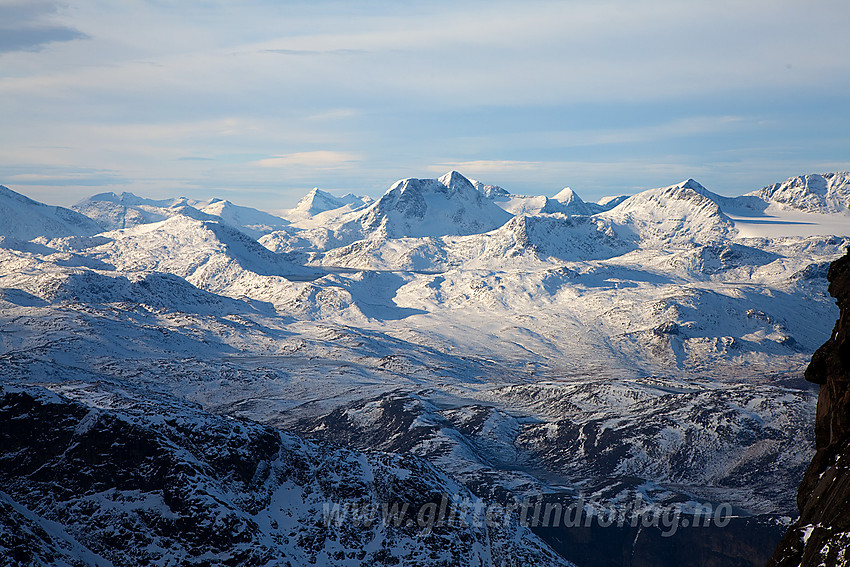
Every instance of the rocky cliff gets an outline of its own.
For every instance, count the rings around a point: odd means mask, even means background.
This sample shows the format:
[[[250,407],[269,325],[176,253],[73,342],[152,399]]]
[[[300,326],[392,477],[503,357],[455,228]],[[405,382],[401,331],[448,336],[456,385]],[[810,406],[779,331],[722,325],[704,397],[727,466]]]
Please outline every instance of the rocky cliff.
[[[830,339],[814,354],[806,373],[806,379],[820,385],[815,428],[816,442],[816,453],[799,487],[798,494],[799,519],[788,531],[769,564],[778,567],[791,566],[850,565],[850,249],[848,254],[832,263],[828,272],[829,292],[835,298],[840,309],[840,315]]]
[[[497,556],[511,557],[512,565],[568,565],[527,529],[514,523],[495,526],[478,522],[463,509],[443,523],[425,521],[445,495],[465,497],[464,489],[417,457],[374,452],[355,452],[326,444],[317,444],[254,422],[210,414],[189,403],[150,392],[137,393],[107,384],[81,386],[64,384],[45,387],[0,385],[0,559],[2,565],[108,566],[159,565],[290,567],[294,565],[496,565]],[[381,517],[382,503],[411,507],[393,509]]]

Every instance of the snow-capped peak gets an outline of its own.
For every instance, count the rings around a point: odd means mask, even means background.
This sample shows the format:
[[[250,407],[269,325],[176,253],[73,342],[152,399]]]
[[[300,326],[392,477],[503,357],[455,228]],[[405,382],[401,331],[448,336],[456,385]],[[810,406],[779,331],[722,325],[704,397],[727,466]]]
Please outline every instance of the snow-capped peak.
[[[510,219],[511,215],[483,196],[467,178],[454,170],[437,179],[420,179],[410,178],[398,181],[377,201],[363,212],[358,221],[365,233],[383,229],[390,238],[453,235],[466,235],[486,232],[502,225]]]
[[[438,181],[447,188],[454,191],[466,191],[475,190],[475,188],[471,181],[457,171],[452,170],[439,178]]]
[[[287,216],[293,219],[311,217],[327,211],[338,209],[350,205],[361,206],[367,203],[371,203],[371,199],[357,196],[351,193],[338,197],[314,187],[303,197],[299,201],[294,208],[288,211]]]
[[[688,178],[687,180],[683,181],[673,187],[685,189],[691,189],[699,193],[707,192],[707,189],[698,182],[692,178]]]
[[[678,184],[663,188],[651,189],[637,194],[623,201],[619,206],[601,214],[619,224],[630,226],[638,234],[644,245],[652,246],[663,245],[688,245],[696,243],[704,244],[722,241],[734,235],[734,223],[721,210],[718,201],[723,198],[710,192],[694,180],[689,179]]]
[[[574,202],[578,202],[583,203],[583,201],[570,187],[566,187],[551,198],[566,204]]]
[[[831,213],[850,212],[850,172],[840,172],[836,173],[812,174],[792,177],[782,183],[775,183],[746,195],[758,197],[769,204],[773,204],[783,207],[814,213]]]
[[[560,210],[553,210],[550,212],[561,212],[568,215],[590,215],[600,212],[604,209],[598,205],[591,203],[587,203],[582,200],[576,192],[569,187],[565,187],[551,199],[561,204]]]

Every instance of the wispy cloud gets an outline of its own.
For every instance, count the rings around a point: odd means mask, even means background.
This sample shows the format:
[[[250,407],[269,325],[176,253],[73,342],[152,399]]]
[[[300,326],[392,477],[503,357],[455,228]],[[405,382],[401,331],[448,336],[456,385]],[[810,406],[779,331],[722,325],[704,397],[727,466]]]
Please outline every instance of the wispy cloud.
[[[71,166],[47,166],[7,165],[0,165],[0,184],[45,187],[96,187],[114,185],[128,181],[115,171]]]
[[[845,107],[850,81],[850,37],[844,28],[850,12],[847,0],[753,0],[747,3],[603,0],[456,1],[347,3],[334,0],[307,2],[111,2],[76,0],[70,10],[55,0],[0,0],[0,28],[24,31],[0,35],[0,165],[32,164],[27,174],[38,175],[51,165],[113,171],[133,192],[187,193],[203,198],[214,192],[243,190],[257,199],[278,198],[269,208],[290,206],[307,186],[378,194],[397,178],[455,170],[524,191],[568,185],[608,191],[618,187],[668,184],[692,176],[719,190],[739,184],[735,169],[771,182],[793,167],[803,172],[845,159],[850,118]],[[87,188],[56,190],[59,199],[83,198]],[[58,50],[48,42],[77,37],[88,36],[88,41],[65,41]]]
[[[299,152],[262,159],[257,161],[256,164],[262,167],[282,168],[297,167],[305,167],[320,170],[337,169],[349,167],[354,163],[360,161],[360,156],[356,154],[347,152],[320,150],[320,151]]]

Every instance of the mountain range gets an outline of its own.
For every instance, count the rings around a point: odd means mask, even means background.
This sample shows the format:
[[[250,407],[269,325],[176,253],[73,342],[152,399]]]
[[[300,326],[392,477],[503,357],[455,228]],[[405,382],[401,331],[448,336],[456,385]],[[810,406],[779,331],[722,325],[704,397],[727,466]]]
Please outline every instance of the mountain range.
[[[734,197],[715,194],[693,180],[589,204],[568,187],[551,197],[521,195],[450,172],[438,179],[404,179],[376,199],[311,190],[293,209],[275,215],[222,200],[147,199],[127,193],[94,195],[69,209],[47,206],[0,186],[0,367],[4,448],[0,460],[0,504],[5,509],[0,544],[8,554],[30,549],[30,560],[70,564],[331,564],[457,564],[462,556],[493,566],[507,553],[520,564],[606,565],[612,554],[629,553],[634,565],[657,556],[660,544],[647,533],[631,535],[634,546],[606,545],[611,531],[553,532],[511,522],[489,532],[466,527],[441,531],[317,526],[322,502],[411,500],[444,493],[494,503],[540,497],[627,511],[636,498],[656,507],[728,502],[740,520],[691,565],[753,565],[765,562],[795,512],[795,489],[814,451],[816,392],[800,378],[811,355],[830,335],[838,310],[826,291],[826,267],[850,246],[850,173],[806,174]],[[584,555],[581,542],[600,544],[598,558]],[[741,544],[758,528],[758,549]]]

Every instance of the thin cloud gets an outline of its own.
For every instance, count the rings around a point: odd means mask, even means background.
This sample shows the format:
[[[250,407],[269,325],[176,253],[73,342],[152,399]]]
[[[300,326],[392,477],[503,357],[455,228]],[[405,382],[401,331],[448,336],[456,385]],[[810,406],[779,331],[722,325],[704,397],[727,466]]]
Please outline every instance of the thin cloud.
[[[504,2],[365,3],[334,11],[324,2],[296,3],[283,9],[276,3],[182,3],[74,1],[72,11],[53,0],[0,0],[0,26],[29,31],[29,40],[6,36],[6,48],[20,51],[0,54],[5,71],[0,79],[0,164],[31,164],[26,173],[44,173],[50,164],[78,164],[110,169],[128,180],[123,190],[168,195],[193,191],[199,199],[228,187],[250,199],[297,199],[304,186],[377,194],[399,177],[438,175],[450,169],[517,191],[547,193],[569,184],[581,191],[621,192],[628,187],[660,186],[692,176],[717,191],[781,180],[789,174],[828,169],[820,163],[843,163],[849,122],[844,103],[850,80],[850,37],[841,28],[850,13],[846,0],[821,0],[816,7],[801,0],[754,0],[749,3],[600,0]],[[31,53],[80,29],[92,38]],[[56,192],[62,200],[89,190],[82,188]],[[250,191],[273,187],[275,197]]]
[[[14,185],[48,187],[64,187],[68,186],[79,187],[95,187],[115,185],[128,181],[123,177],[112,173],[82,172],[69,171],[51,174],[37,173],[24,173],[7,175],[2,182]]]
[[[255,163],[262,167],[280,168],[297,167],[304,167],[323,170],[334,169],[338,169],[351,166],[354,163],[360,161],[360,157],[356,154],[345,152],[321,150],[320,151],[298,152],[259,160]]]

